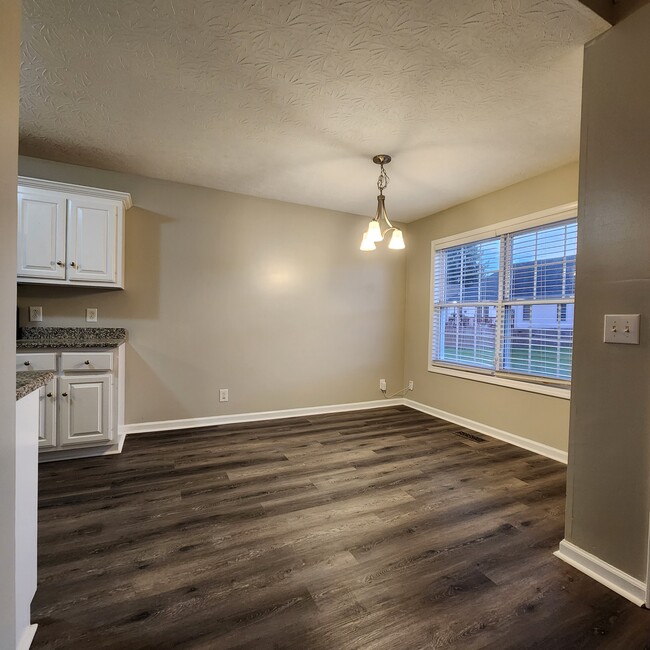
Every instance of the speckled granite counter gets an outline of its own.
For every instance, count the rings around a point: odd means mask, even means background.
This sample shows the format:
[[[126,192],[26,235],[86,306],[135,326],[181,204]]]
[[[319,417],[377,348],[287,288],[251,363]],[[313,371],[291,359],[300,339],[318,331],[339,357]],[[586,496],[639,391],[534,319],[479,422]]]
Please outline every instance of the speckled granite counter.
[[[16,401],[26,396],[35,390],[45,385],[54,378],[54,373],[50,371],[25,371],[16,373]]]
[[[72,327],[68,328],[56,327],[26,327],[21,330],[22,338],[17,340],[17,350],[38,349],[63,349],[98,348],[109,349],[117,347],[126,341],[126,328],[104,328]]]

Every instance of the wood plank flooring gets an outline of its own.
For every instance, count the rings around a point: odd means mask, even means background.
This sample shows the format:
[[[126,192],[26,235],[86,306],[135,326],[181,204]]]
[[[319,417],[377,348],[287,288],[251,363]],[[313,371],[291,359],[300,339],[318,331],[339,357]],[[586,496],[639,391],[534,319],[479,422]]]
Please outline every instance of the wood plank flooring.
[[[461,428],[402,406],[375,410],[131,436],[121,456],[44,464],[40,471],[39,585],[32,614],[39,626],[33,648],[141,650],[175,648],[201,649],[414,650],[429,648],[650,648],[650,615],[552,556],[563,536],[565,466],[490,438],[480,442],[457,435]]]

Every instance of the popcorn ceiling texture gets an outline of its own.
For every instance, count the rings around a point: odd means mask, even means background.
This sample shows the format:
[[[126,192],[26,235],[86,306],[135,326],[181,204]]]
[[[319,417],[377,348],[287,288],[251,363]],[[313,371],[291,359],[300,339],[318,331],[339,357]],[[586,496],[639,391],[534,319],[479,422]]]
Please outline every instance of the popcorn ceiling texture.
[[[21,153],[29,155],[362,214],[373,214],[377,169],[370,159],[374,153],[390,153],[394,158],[388,169],[392,181],[386,193],[390,217],[408,221],[575,160],[578,154],[582,45],[609,26],[576,0],[172,0],[24,0],[21,109]]]

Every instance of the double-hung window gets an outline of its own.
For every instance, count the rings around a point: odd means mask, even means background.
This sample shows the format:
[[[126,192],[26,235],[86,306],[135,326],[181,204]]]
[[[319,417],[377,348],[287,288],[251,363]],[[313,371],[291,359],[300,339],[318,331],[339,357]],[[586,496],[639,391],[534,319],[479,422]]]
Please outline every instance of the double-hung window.
[[[429,369],[433,371],[458,370],[488,376],[512,380],[568,386],[571,377],[577,224],[574,206],[565,206],[552,214],[546,213],[499,224],[495,227],[433,242],[433,264],[432,343]]]

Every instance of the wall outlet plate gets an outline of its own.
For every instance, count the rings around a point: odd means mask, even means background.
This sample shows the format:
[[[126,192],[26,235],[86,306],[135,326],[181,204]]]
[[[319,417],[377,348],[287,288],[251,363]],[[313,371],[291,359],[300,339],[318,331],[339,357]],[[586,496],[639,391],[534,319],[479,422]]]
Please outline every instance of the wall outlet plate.
[[[98,322],[98,309],[96,308],[86,308],[86,322]]]
[[[604,342],[608,343],[627,344],[639,344],[640,314],[607,314],[604,318]]]
[[[380,379],[379,382],[379,386],[380,390],[384,391],[387,390],[387,384],[385,379]]]
[[[29,306],[29,322],[42,322],[43,318],[42,317],[42,306]]]
[[[229,390],[224,388],[220,389],[219,390],[219,401],[222,402],[227,402],[229,399]]]

